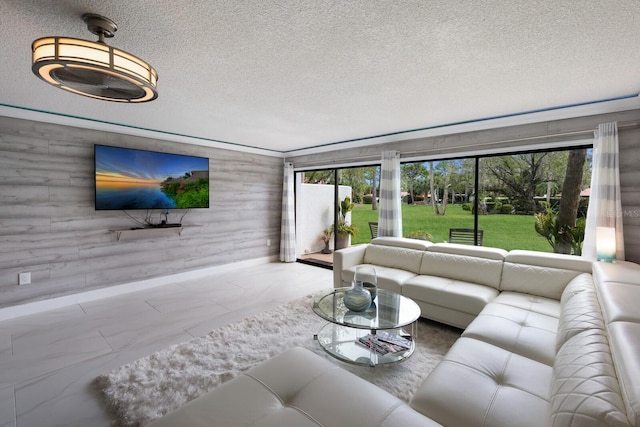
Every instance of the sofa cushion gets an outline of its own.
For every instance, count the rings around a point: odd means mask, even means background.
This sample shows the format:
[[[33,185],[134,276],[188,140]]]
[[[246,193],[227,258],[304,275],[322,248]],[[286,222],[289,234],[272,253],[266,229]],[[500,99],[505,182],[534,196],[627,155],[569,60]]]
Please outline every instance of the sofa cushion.
[[[598,286],[598,291],[604,316],[607,323],[615,321],[623,321],[640,322],[640,284],[632,284],[612,282],[601,282]]]
[[[571,270],[583,273],[592,273],[593,261],[577,256],[562,254],[525,250],[511,250],[505,257],[506,262],[535,266],[553,268],[558,269]]]
[[[625,322],[619,321],[608,324],[608,336],[610,348],[623,398],[626,406],[627,416],[633,426],[640,426],[640,381],[637,380],[640,378],[640,324],[633,322]]]
[[[636,284],[640,284],[640,265],[635,263],[623,261],[616,261],[615,263],[603,262],[599,262],[593,263],[592,271],[594,275],[594,279],[596,283],[607,282],[614,282]]]
[[[511,291],[535,295],[559,300],[566,285],[580,273],[578,271],[531,265],[504,261],[502,279],[500,289],[504,291]]]
[[[556,340],[556,352],[572,337],[584,331],[591,329],[597,329],[604,330],[604,323],[599,302],[596,294],[592,274],[584,273],[575,277],[566,287],[560,299],[562,310],[560,318]]]
[[[463,333],[462,336],[486,342],[511,352],[547,365],[552,367],[555,355],[556,333],[558,325],[558,318],[541,314],[522,308],[496,303],[489,303]]]
[[[559,350],[555,360],[551,385],[550,412],[551,426],[556,427],[578,426],[582,427],[629,426],[606,336],[605,331],[598,329],[591,329],[579,333],[568,340]]]
[[[446,306],[442,306],[419,300],[414,300],[420,308],[421,312],[421,316],[438,322],[453,326],[460,329],[466,328],[475,318],[478,314],[472,314],[452,309]]]
[[[199,397],[165,416],[147,425],[151,427],[193,427],[262,425],[266,426],[287,425],[306,427],[321,427],[320,422],[308,416],[301,410],[294,406],[287,405],[278,395],[249,375],[241,375],[223,385],[224,393],[215,390]],[[232,410],[239,407],[243,410]],[[238,402],[246,403],[240,406]]]
[[[561,305],[558,300],[534,295],[515,292],[503,291],[495,298],[494,302],[521,308],[537,313],[558,318],[560,317],[561,311]]]
[[[595,289],[592,274],[584,273],[580,274],[570,281],[568,285],[565,288],[561,296],[560,301],[563,306],[569,301],[569,299],[578,294],[585,291],[594,291]]]
[[[494,260],[503,261],[508,253],[508,251],[498,248],[460,244],[446,243],[437,243],[430,246],[426,249],[430,252],[446,253]]]
[[[563,298],[566,302],[562,306],[562,311],[559,322],[556,340],[556,352],[566,342],[572,337],[583,331],[590,329],[597,329],[604,330],[605,327],[600,307],[596,293],[592,285],[592,290],[585,290],[577,294],[572,295],[571,299]]]
[[[411,407],[446,426],[484,427],[489,426],[523,426],[538,427],[546,425],[548,420],[547,412],[549,388],[552,371],[551,367],[513,353],[485,342],[461,336],[456,342],[439,365],[431,372],[411,400]]]
[[[375,266],[390,267],[395,269],[404,270],[416,274],[420,271],[420,267],[424,251],[399,247],[386,246],[380,245],[368,245],[365,252],[363,262],[365,264],[372,264]]]
[[[409,279],[416,277],[416,274],[412,272],[400,269],[380,266],[378,265],[373,265],[376,271],[377,283],[377,287],[384,289],[401,294],[402,294],[402,285]],[[356,269],[360,266],[369,264],[360,264],[344,269],[342,273],[342,278],[343,282],[352,283]]]
[[[403,247],[409,249],[421,250],[424,251],[429,247],[434,244],[430,241],[398,237],[378,237],[371,240],[371,244],[387,246]]]
[[[497,289],[487,286],[441,277],[434,276],[418,275],[406,281],[402,287],[402,294],[416,301],[424,301],[428,303],[445,307],[458,311],[475,315],[479,313],[484,307],[488,303],[494,299],[499,293]],[[428,312],[423,314],[428,316]]]
[[[437,423],[421,415],[394,396],[306,349],[293,348],[260,364],[256,367],[194,400],[166,416],[151,423],[148,427],[228,427],[256,425],[267,427],[294,426],[299,427],[314,426],[333,427],[356,426],[378,426],[391,427],[401,425],[436,427]]]
[[[499,288],[502,274],[502,260],[490,259],[456,254],[426,251],[423,255],[421,267],[419,271],[421,275],[436,276],[444,277],[460,281],[473,283]]]
[[[537,295],[549,298],[560,299],[562,293],[569,282],[581,273],[591,273],[592,262],[581,257],[559,254],[520,250],[513,250],[508,253],[505,259],[500,290],[512,291]]]

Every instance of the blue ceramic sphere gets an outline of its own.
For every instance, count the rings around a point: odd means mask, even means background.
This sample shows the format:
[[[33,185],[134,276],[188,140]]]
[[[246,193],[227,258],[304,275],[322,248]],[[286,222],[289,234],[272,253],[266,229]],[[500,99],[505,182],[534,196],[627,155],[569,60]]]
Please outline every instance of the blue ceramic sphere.
[[[349,310],[359,312],[364,311],[368,309],[370,305],[372,300],[371,293],[367,290],[361,287],[353,287],[345,291],[344,298],[344,304]]]

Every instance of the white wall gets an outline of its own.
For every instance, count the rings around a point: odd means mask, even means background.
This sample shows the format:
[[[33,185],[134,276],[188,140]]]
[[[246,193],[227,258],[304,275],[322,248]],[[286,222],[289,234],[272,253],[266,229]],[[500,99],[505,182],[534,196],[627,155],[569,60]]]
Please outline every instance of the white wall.
[[[307,184],[299,182],[299,173],[296,177],[296,255],[299,256],[306,253],[320,252],[324,247],[324,243],[321,238],[322,231],[333,223],[334,217],[334,186],[325,184]],[[339,199],[341,200],[348,196],[352,197],[352,189],[348,186],[339,186]],[[347,221],[351,220],[351,213],[347,213]],[[330,248],[333,249],[333,238],[330,244]]]

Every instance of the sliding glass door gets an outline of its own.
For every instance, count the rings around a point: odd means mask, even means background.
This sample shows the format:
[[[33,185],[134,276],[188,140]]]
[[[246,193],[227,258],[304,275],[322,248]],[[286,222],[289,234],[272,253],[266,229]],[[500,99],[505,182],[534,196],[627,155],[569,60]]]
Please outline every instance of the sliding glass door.
[[[401,164],[403,236],[409,238],[495,247],[507,250],[517,249],[580,254],[589,195],[591,171],[591,149],[588,145],[566,149],[524,152],[485,156],[475,156],[406,162]],[[327,266],[332,266],[334,251],[351,245],[367,243],[376,235],[380,174],[379,164],[348,168],[313,170],[296,173],[296,219],[297,253],[299,259]]]
[[[380,168],[376,165],[364,167],[302,171],[296,173],[296,219],[297,253],[300,260],[321,265],[332,265],[334,250],[370,241],[377,222],[377,203]]]

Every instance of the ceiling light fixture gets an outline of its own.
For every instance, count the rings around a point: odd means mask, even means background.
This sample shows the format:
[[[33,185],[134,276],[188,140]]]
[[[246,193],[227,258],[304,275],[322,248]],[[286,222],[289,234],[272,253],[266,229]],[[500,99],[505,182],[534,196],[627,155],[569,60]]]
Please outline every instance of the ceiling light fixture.
[[[82,17],[90,32],[100,37],[97,42],[65,37],[45,37],[34,41],[32,45],[32,71],[45,82],[70,92],[102,100],[135,103],[151,101],[157,98],[157,72],[153,67],[143,60],[129,53],[105,44],[103,39],[113,37],[117,27],[116,23],[108,18],[94,14],[84,14]]]

